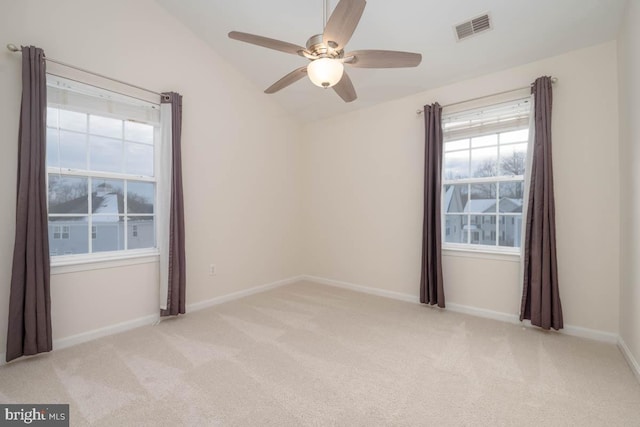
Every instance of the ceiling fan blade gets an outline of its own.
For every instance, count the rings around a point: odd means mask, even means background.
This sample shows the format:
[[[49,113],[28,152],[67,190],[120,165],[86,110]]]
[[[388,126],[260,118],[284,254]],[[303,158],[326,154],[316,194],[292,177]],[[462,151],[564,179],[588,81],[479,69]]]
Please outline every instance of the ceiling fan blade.
[[[324,44],[329,45],[337,49],[343,48],[350,39],[354,32],[363,13],[366,4],[366,0],[341,0],[337,5],[328,20],[323,35],[323,40]],[[330,43],[331,42],[335,43],[335,46]]]
[[[336,93],[347,103],[351,102],[357,99],[357,95],[354,87],[348,75],[345,70],[341,79],[333,88]]]
[[[305,48],[294,44],[278,40],[242,32],[232,31],[228,33],[229,38],[240,41],[288,53],[299,55],[301,55]]]
[[[272,94],[292,84],[306,76],[307,74],[306,66],[297,69],[289,73],[265,90],[264,92],[268,94]]]
[[[345,54],[345,57],[354,57],[351,61],[344,62],[354,67],[367,68],[394,68],[415,67],[419,65],[422,58],[421,54],[407,52],[380,50],[361,50]]]

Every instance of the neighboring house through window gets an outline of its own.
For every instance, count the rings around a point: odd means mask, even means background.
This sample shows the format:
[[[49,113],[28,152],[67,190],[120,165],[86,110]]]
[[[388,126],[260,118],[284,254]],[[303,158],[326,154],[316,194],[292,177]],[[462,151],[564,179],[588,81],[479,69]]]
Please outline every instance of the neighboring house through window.
[[[444,138],[442,208],[443,227],[446,231],[443,248],[510,251],[519,252],[522,239],[522,216],[524,196],[524,179],[529,132],[529,98],[443,116],[443,134]]]
[[[70,229],[68,226],[54,226],[53,229],[53,238],[57,240],[60,239],[69,239]]]
[[[155,154],[158,141],[159,118],[158,107],[153,104],[48,75],[47,141],[48,201],[50,243],[50,252],[53,257],[59,254],[85,256],[96,253],[113,252],[131,253],[135,250],[156,248],[156,179]],[[137,239],[129,241],[128,237],[133,229]]]

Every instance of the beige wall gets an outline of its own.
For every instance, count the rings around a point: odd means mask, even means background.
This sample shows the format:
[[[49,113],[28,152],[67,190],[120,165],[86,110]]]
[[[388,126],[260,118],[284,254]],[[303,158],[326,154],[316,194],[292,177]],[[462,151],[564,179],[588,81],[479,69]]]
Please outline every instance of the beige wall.
[[[629,1],[619,38],[618,54],[619,58],[620,128],[621,132],[620,139],[621,207],[621,298],[620,335],[639,364],[640,362],[640,226],[638,222],[640,217],[640,42],[640,32],[637,23],[640,18],[640,1]]]
[[[617,333],[619,316],[620,191],[619,180],[616,44],[611,42],[426,92],[300,128],[281,109],[151,0],[106,2],[73,0],[49,2],[27,0],[4,3],[0,23],[0,41],[39,45],[51,57],[158,90],[176,90],[184,95],[183,157],[187,222],[188,303],[198,302],[303,273],[411,295],[418,295],[422,217],[423,122],[414,110],[436,100],[444,104],[524,86],[543,74],[559,77],[554,93],[554,150],[561,291],[566,324]],[[53,275],[52,284],[54,336],[58,339],[154,314],[158,296],[156,263]],[[4,349],[15,210],[14,206],[20,85],[20,57],[0,49],[0,121],[2,152],[0,159],[0,195],[5,202],[0,214],[0,353]],[[520,297],[517,260],[458,256],[444,257],[448,302],[516,315]],[[638,308],[637,233],[621,241],[625,250],[622,330],[637,355],[639,350]],[[638,211],[638,198],[622,198],[626,221],[631,228]],[[627,76],[638,71],[637,53],[621,82],[638,93],[638,85]],[[623,173],[634,174],[629,158],[622,152]],[[625,119],[627,135],[638,135],[637,125]],[[208,264],[217,264],[218,276],[208,276]],[[638,194],[637,188],[623,188],[623,194]],[[627,153],[638,158],[628,139]],[[624,98],[630,106],[633,96]]]
[[[422,105],[436,101],[446,104],[529,85],[537,76],[551,75],[560,79],[554,90],[553,141],[556,193],[559,275],[565,322],[570,325],[613,333],[618,333],[619,293],[619,181],[616,43],[610,42],[471,80],[465,81],[306,126],[303,168],[305,184],[306,263],[304,271],[313,275],[389,291],[415,295],[419,292],[422,213],[424,134],[422,119],[414,113]],[[452,256],[443,259],[447,302],[510,314],[518,313],[520,300],[519,265],[515,261]]]
[[[156,90],[175,90],[184,95],[183,146],[188,290],[187,303],[193,303],[300,274],[298,256],[300,218],[298,169],[299,127],[275,103],[250,84],[201,41],[151,0],[126,1],[60,0],[54,2],[21,0],[2,3],[0,18],[0,121],[2,152],[0,159],[0,196],[3,206],[0,212],[0,353],[4,352],[10,274],[14,231],[17,143],[20,96],[20,57],[5,50],[4,43],[31,44],[42,47],[50,57]],[[52,279],[52,313],[55,338],[61,338],[157,313],[157,264],[153,263],[97,271],[54,275]],[[217,264],[218,274],[214,277],[207,275],[210,262]]]

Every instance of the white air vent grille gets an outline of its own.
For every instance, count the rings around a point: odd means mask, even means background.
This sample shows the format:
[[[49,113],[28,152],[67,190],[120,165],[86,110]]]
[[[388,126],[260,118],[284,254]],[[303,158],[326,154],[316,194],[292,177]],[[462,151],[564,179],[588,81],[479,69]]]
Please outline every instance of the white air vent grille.
[[[456,37],[458,41],[465,39],[484,31],[491,29],[491,22],[489,14],[487,13],[455,26],[454,29],[455,29]]]

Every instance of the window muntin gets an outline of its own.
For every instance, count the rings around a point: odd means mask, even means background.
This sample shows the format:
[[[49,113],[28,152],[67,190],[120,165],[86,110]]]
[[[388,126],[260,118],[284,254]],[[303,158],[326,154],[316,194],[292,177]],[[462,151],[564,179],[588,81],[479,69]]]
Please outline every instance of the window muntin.
[[[443,117],[444,142],[442,204],[443,248],[466,248],[480,250],[494,250],[519,252],[522,238],[522,214],[524,191],[524,179],[528,141],[529,101],[523,100]]]
[[[156,248],[156,198],[155,145],[158,141],[159,125],[156,120],[144,120],[157,117],[156,111],[148,112],[141,107],[119,106],[123,112],[131,112],[136,121],[128,119],[126,114],[103,112],[94,108],[105,99],[73,105],[55,101],[69,99],[93,101],[86,93],[69,92],[70,96],[63,96],[59,85],[47,87],[51,95],[47,113],[47,164],[50,252],[51,256],[68,255],[86,256],[96,253],[107,253]],[[132,224],[139,228],[143,238],[125,232],[132,228]],[[114,102],[108,101],[111,109]]]

